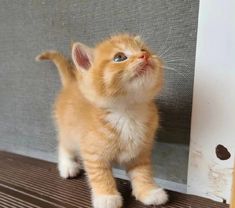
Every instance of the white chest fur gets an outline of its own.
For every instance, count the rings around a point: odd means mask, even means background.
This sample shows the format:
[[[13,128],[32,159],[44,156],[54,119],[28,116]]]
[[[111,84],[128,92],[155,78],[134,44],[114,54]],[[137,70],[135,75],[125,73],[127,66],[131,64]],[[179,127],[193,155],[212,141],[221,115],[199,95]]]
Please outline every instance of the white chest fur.
[[[118,157],[119,162],[127,162],[137,156],[141,149],[143,140],[147,131],[146,122],[148,118],[148,112],[146,108],[147,107],[139,106],[138,107],[134,107],[130,109],[120,109],[112,111],[107,115],[106,120],[116,129],[119,134],[120,143],[122,148]]]

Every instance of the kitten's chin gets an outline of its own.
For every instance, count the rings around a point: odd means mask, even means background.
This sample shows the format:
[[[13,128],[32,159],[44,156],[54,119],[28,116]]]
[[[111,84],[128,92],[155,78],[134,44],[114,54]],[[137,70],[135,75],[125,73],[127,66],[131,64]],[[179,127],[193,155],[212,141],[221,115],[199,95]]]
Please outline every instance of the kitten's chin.
[[[154,70],[154,67],[152,63],[150,62],[143,62],[137,65],[137,66],[133,68],[132,72],[133,74],[130,78],[130,82],[131,82],[141,79],[145,79],[149,77],[147,76],[151,76]]]
[[[131,89],[134,90],[146,89],[146,90],[150,88],[156,83],[157,79],[156,74],[153,68],[149,65],[145,65],[145,66],[140,67],[135,70],[134,74],[130,79],[128,83],[129,86],[131,86]]]
[[[143,75],[134,79],[130,82],[128,83],[127,87],[127,91],[130,97],[132,97],[132,95],[134,95],[141,101],[152,99],[157,93],[155,89],[156,89],[157,83],[158,82],[157,79],[156,75],[153,73],[147,75]]]

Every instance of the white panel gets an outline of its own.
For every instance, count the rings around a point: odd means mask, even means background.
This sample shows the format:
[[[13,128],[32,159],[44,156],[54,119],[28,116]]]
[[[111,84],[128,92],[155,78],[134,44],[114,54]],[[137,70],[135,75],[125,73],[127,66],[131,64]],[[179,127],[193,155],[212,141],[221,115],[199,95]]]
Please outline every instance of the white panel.
[[[220,201],[224,199],[229,202],[231,187],[233,160],[234,162],[235,138],[235,0],[200,0],[198,32],[194,86],[193,101],[192,124],[191,134],[190,153],[188,177],[188,193],[194,194],[214,199]],[[228,149],[231,154],[230,160],[222,160],[218,159],[215,153],[215,149],[218,144],[222,144]]]

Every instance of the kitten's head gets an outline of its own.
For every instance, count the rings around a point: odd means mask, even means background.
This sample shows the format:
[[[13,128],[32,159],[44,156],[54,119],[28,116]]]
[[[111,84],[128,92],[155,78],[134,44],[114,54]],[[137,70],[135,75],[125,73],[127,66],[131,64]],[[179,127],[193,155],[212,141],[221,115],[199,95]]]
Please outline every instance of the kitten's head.
[[[77,69],[78,84],[85,97],[92,102],[104,107],[117,103],[115,102],[137,103],[146,102],[154,98],[154,97],[160,89],[162,85],[162,64],[160,59],[150,51],[150,50],[138,36],[133,36],[126,34],[112,36],[112,37],[100,43],[94,48],[90,48],[83,44],[79,43],[74,43],[72,51],[72,57]]]

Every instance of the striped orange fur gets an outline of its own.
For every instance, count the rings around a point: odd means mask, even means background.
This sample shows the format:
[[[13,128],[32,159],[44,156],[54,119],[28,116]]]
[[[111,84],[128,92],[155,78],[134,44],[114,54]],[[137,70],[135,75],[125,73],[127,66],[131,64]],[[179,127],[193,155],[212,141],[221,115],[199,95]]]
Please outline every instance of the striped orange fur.
[[[92,191],[93,205],[96,208],[118,208],[122,206],[122,199],[117,189],[115,181],[112,174],[112,164],[117,162],[123,165],[126,169],[132,183],[133,193],[136,198],[147,205],[153,205],[164,204],[167,200],[167,194],[154,182],[153,177],[151,161],[151,157],[155,132],[158,127],[159,115],[154,100],[155,97],[161,88],[163,81],[163,69],[161,60],[155,55],[150,50],[143,42],[140,38],[127,34],[121,34],[110,37],[98,44],[95,48],[91,48],[81,43],[74,43],[72,51],[72,58],[75,66],[73,67],[65,59],[62,55],[54,51],[45,52],[37,57],[38,60],[43,59],[48,59],[53,61],[57,66],[62,80],[63,86],[55,102],[55,120],[58,128],[59,146],[59,170],[62,177],[67,178],[76,176],[81,168],[76,159],[80,156],[87,174]]]

